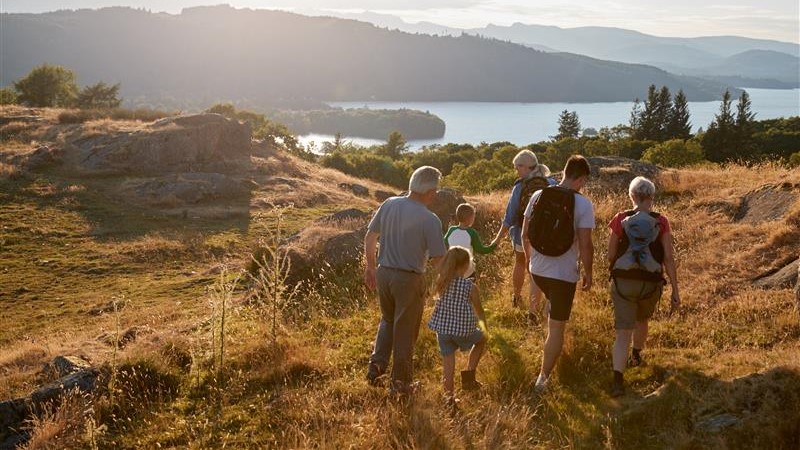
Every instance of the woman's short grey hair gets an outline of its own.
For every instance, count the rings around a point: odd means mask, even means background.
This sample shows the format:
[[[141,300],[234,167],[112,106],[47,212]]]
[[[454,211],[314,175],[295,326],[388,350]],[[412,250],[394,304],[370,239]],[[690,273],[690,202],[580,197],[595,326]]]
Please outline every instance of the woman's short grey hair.
[[[423,166],[416,169],[412,174],[409,181],[409,191],[420,194],[424,194],[432,189],[437,189],[442,175],[440,171],[434,167],[430,166]]]
[[[656,190],[653,182],[646,178],[641,176],[638,176],[632,180],[629,186],[629,195],[633,200],[640,199],[638,200],[653,198]]]
[[[517,164],[523,164],[533,169],[538,163],[538,159],[534,153],[531,150],[525,149],[517,153],[513,160],[513,163],[516,167]]]

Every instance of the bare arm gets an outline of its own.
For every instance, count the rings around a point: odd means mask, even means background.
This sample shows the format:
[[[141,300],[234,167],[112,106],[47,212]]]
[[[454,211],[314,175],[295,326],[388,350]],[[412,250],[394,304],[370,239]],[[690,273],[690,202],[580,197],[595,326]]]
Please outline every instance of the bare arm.
[[[530,261],[532,254],[532,247],[528,235],[528,229],[530,225],[530,217],[525,216],[523,220],[521,231],[521,237],[523,248],[524,253],[526,258],[526,261]]]
[[[669,279],[671,286],[671,300],[673,308],[680,306],[680,297],[678,285],[676,265],[674,255],[674,245],[671,232],[666,232],[661,237],[661,241],[664,251],[664,260],[663,265]]]
[[[503,223],[497,233],[495,238],[491,241],[490,245],[495,245],[508,234],[510,228],[506,225]]]
[[[431,257],[430,260],[433,269],[435,273],[438,273],[440,269],[441,264],[443,260],[443,256],[439,256],[435,257]]]
[[[583,283],[581,287],[582,290],[586,291],[591,288],[593,280],[593,265],[594,249],[592,239],[592,228],[578,228],[577,232],[581,263],[583,267]]]
[[[609,268],[612,267],[615,261],[616,254],[618,250],[619,244],[619,237],[612,231],[609,236],[608,249],[607,259],[609,264]]]
[[[379,234],[368,230],[364,240],[364,248],[366,265],[364,275],[364,280],[365,284],[369,290],[374,291],[376,287],[376,260],[377,246]]]
[[[480,300],[480,296],[479,289],[477,285],[473,284],[470,293],[470,301],[474,312],[479,321],[479,326],[485,333],[486,329],[486,323],[485,312],[483,308]]]

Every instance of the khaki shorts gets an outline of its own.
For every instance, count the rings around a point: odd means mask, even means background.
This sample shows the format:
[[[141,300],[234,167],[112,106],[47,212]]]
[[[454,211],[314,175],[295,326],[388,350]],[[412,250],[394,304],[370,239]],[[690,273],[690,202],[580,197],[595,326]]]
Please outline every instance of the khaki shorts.
[[[614,306],[615,329],[634,329],[636,321],[645,321],[651,318],[662,293],[664,286],[663,282],[655,282],[619,278],[612,279],[610,288],[612,301]]]

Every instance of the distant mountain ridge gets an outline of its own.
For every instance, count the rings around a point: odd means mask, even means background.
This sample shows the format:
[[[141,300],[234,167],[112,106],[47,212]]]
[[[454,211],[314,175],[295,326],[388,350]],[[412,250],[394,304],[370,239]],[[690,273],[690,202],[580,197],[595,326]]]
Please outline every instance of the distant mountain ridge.
[[[543,25],[516,23],[510,26],[488,25],[482,28],[460,29],[428,23],[409,24],[394,16],[370,13],[350,14],[346,17],[411,32],[456,35],[464,33],[510,41],[545,51],[574,53],[606,60],[652,65],[679,74],[687,74],[713,78],[737,76],[741,79],[771,79],[781,83],[800,86],[800,72],[792,69],[800,62],[800,44],[735,36],[717,36],[685,38],[655,36],[637,31],[610,27],[588,27],[564,28]],[[761,58],[759,67],[741,66],[732,66],[725,60],[750,51],[781,53],[781,57]]]
[[[122,83],[122,94],[127,97],[194,102],[208,105],[218,101],[243,99],[255,104],[284,99],[423,101],[466,101],[585,102],[628,101],[644,95],[649,84],[666,85],[674,92],[682,88],[691,101],[716,100],[725,88],[724,84],[674,75],[653,67],[604,61],[578,55],[547,53],[516,44],[472,36],[440,37],[381,29],[367,23],[327,17],[309,17],[281,11],[237,9],[225,6],[186,8],[180,15],[156,14],[127,8],[69,11],[41,14],[3,14],[0,44],[3,56],[2,79],[5,85],[27,73],[34,66],[45,62],[60,64],[75,70],[82,85],[100,80]]]

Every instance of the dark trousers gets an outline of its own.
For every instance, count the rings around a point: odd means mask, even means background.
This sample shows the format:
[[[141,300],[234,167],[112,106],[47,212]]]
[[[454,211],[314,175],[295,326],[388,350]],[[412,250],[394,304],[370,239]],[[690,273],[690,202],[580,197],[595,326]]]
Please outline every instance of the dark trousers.
[[[383,368],[388,367],[389,360],[393,353],[392,382],[398,381],[407,384],[413,380],[413,353],[421,322],[426,290],[424,278],[422,274],[383,267],[378,267],[377,272],[377,287],[381,312],[381,319],[378,327],[374,350],[369,361]]]

